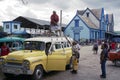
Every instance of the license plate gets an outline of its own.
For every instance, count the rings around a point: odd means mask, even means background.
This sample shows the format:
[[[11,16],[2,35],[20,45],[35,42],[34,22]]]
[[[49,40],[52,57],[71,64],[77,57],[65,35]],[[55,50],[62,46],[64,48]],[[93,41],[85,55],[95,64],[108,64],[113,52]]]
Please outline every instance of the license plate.
[[[16,74],[16,75],[21,73],[23,72],[19,69],[7,68],[5,72],[9,73]]]

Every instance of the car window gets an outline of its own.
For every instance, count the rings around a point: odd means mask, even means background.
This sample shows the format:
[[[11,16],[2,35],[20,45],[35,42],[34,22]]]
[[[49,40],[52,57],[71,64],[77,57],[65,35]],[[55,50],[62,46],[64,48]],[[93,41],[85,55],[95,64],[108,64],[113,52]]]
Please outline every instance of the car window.
[[[24,44],[24,49],[27,50],[43,50],[41,51],[45,50],[45,43],[44,42],[32,41],[25,41]]]
[[[62,43],[62,48],[66,48],[67,46],[66,42],[62,42],[61,45]]]
[[[46,43],[46,45],[45,51],[48,55],[51,45],[51,42],[50,42]]]
[[[19,47],[19,43],[17,42],[13,42],[13,46],[11,47]]]
[[[62,47],[60,42],[56,42],[58,43],[55,43],[55,49],[60,49]]]

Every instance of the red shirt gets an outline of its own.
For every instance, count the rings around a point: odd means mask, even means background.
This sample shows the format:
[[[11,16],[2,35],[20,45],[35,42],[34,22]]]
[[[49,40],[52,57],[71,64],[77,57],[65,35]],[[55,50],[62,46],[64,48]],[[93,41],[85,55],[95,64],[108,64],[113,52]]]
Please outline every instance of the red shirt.
[[[2,46],[1,49],[1,56],[3,56],[8,55],[9,51],[9,48],[6,46]]]
[[[116,44],[114,43],[115,42],[111,43],[111,48],[114,49],[116,48]]]
[[[55,24],[56,26],[59,20],[59,18],[57,14],[52,14],[51,17],[51,25],[55,26]]]

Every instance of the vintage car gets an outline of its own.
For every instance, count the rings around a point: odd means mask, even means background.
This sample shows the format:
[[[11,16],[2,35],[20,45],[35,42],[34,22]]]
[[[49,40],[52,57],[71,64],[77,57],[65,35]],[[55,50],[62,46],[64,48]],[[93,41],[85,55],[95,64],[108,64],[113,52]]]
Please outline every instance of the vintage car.
[[[11,51],[13,51],[23,49],[23,42],[25,39],[26,38],[14,37],[2,37],[4,38],[0,38],[0,48],[4,42],[5,43],[6,43],[10,50]]]
[[[15,51],[6,56],[4,56],[0,58],[1,68],[2,72],[4,73],[6,77],[11,77],[11,75],[21,75],[19,74],[31,75],[32,79],[30,80],[40,80],[43,74],[43,72],[54,71],[65,71],[67,66],[68,68],[71,62],[71,58],[72,54],[71,47],[66,38],[62,37],[36,37],[34,38],[30,38],[25,40],[24,43],[24,50]],[[67,38],[71,40],[73,39]]]
[[[108,57],[110,61],[112,61],[116,66],[119,61],[120,63],[120,49],[114,49],[116,50],[112,50],[108,53]]]

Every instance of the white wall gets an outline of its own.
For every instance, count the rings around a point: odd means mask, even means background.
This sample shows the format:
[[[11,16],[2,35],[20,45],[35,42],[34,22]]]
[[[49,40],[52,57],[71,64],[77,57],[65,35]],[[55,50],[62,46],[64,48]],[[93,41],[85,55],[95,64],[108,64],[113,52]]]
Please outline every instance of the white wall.
[[[21,28],[19,23],[12,23],[12,30],[13,34],[15,32],[20,32],[24,31],[24,28]],[[17,29],[14,28],[14,25],[17,25]]]
[[[6,33],[10,34],[10,23],[7,23],[3,24],[3,26],[4,32],[8,32]],[[9,29],[6,29],[6,25],[9,25]]]

